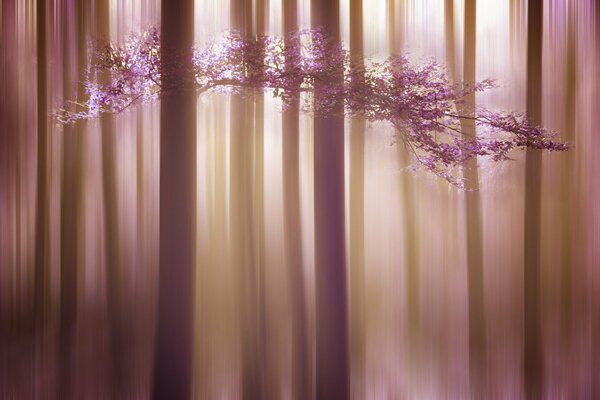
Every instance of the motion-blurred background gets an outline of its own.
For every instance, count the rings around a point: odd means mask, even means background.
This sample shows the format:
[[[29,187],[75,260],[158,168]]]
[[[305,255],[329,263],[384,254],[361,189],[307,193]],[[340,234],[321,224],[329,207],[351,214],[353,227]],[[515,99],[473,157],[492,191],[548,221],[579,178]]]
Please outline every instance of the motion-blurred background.
[[[197,100],[197,231],[190,391],[195,399],[336,399],[520,398],[600,399],[600,158],[596,153],[600,148],[600,5],[592,0],[308,0],[194,0],[194,36],[199,46],[232,27],[251,35],[283,33],[321,23],[337,32],[353,54],[378,59],[403,51],[416,63],[435,57],[457,81],[496,78],[500,87],[477,96],[476,103],[490,109],[531,111],[541,107],[541,122],[574,146],[568,153],[544,153],[539,174],[530,168],[526,178],[526,153],[515,152],[513,161],[498,163],[482,160],[471,191],[463,191],[427,173],[410,169],[410,157],[387,124],[346,119],[338,154],[345,165],[338,227],[327,230],[329,211],[319,212],[314,190],[323,190],[321,176],[329,172],[319,147],[311,115],[286,111],[268,93],[236,99],[224,94],[203,94]],[[159,277],[160,102],[139,106],[112,117],[62,127],[51,115],[68,100],[85,96],[80,83],[89,61],[88,42],[101,38],[120,42],[129,34],[161,23],[161,5],[159,0],[2,0],[0,44],[0,399],[150,398],[155,377],[155,332]],[[347,310],[348,316],[324,321],[318,310]],[[339,335],[341,354],[326,357],[328,343]],[[317,258],[319,246],[332,251],[336,266]],[[535,35],[541,35],[541,51],[535,51]],[[326,235],[343,232],[341,243]]]

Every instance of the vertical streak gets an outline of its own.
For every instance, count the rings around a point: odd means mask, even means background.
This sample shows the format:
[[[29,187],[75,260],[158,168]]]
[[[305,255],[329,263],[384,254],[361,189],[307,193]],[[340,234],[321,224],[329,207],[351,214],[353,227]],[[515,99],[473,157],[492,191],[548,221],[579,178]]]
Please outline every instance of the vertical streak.
[[[526,153],[525,180],[524,270],[524,378],[525,394],[529,400],[542,398],[543,378],[543,366],[541,342],[540,289],[540,270],[541,202],[541,178],[542,156],[541,151],[527,148]],[[526,105],[528,118],[532,124],[542,124],[542,43],[543,21],[543,0],[528,0],[527,45],[527,84]]]
[[[289,279],[292,327],[292,399],[297,400],[312,399],[312,389],[310,377],[310,360],[308,340],[306,292],[302,248],[299,159],[299,99],[294,99],[283,113],[282,124],[282,151],[284,227],[285,233],[286,261]],[[298,7],[297,0],[283,1],[283,32],[286,39],[285,46],[293,46],[290,35],[298,29]],[[286,51],[286,63],[293,68],[289,53]]]
[[[162,86],[160,110],[160,217],[158,309],[152,397],[156,399],[189,399],[191,392],[191,368],[193,327],[196,227],[196,172],[197,168],[196,123],[196,97],[192,67],[192,47],[194,36],[194,0],[162,0],[161,5],[161,56]]]
[[[465,198],[466,202],[467,262],[469,329],[469,371],[472,394],[475,398],[480,398],[485,395],[486,385],[486,344],[485,321],[485,305],[483,271],[483,252],[482,233],[481,200],[479,190],[479,182],[477,156],[468,162],[465,172],[466,186]],[[474,85],[476,80],[476,0],[465,0],[464,37],[464,53],[463,74],[464,84],[468,86]],[[476,127],[473,120],[461,119],[461,130],[466,136],[476,138]],[[471,93],[465,97],[464,110],[465,115],[473,115],[475,111],[475,93]]]
[[[448,267],[446,270],[452,274],[450,266],[457,262],[457,255],[459,250],[455,239],[458,229],[458,205],[462,203],[456,201],[459,199],[456,188],[449,187],[445,181],[440,184],[444,203],[444,213],[446,216],[443,223],[444,247],[444,254],[447,259],[445,263]],[[450,80],[453,84],[457,84],[460,80],[460,72],[457,67],[456,63],[455,12],[455,4],[454,0],[445,0],[444,7],[444,27],[446,58]],[[448,335],[444,332],[440,332],[441,335],[439,340],[442,344],[441,358],[444,365],[448,365],[451,342]],[[451,325],[452,316],[444,314],[444,318],[443,326]],[[449,294],[446,290],[443,297],[448,298]],[[446,289],[451,286],[447,282]]]
[[[114,117],[109,114],[105,114],[100,117],[101,132],[102,174],[105,237],[104,237],[106,261],[106,276],[108,311],[108,315],[110,323],[111,363],[111,384],[112,396],[116,398],[125,396],[123,389],[129,369],[126,365],[126,357],[128,349],[125,343],[123,308],[123,276],[121,272],[119,218],[117,185],[115,124]],[[95,4],[96,18],[96,34],[99,40],[110,41],[110,23],[109,0],[96,0]],[[111,77],[109,71],[97,77],[101,84],[109,84]]]
[[[82,196],[82,162],[84,122],[77,122],[63,127],[63,158],[61,188],[61,217],[60,229],[61,233],[60,252],[60,350],[61,366],[59,388],[59,397],[69,397],[73,389],[70,381],[73,375],[74,337],[77,318],[77,281],[80,255],[79,234],[81,230]],[[82,83],[74,84],[80,77],[79,71],[83,71],[86,65],[86,5],[70,0],[63,2],[63,14],[64,18],[62,34],[63,46],[63,97],[72,98],[75,93],[77,101],[83,102],[84,88]],[[74,24],[76,41],[74,58],[70,41]]]
[[[365,383],[366,347],[365,292],[365,278],[364,227],[365,223],[364,200],[365,126],[365,119],[357,115],[351,119],[350,146],[349,206],[350,210],[349,254],[350,274],[350,341],[352,361],[352,388],[352,398],[359,399],[364,399],[366,394]],[[350,53],[351,61],[360,72],[364,67],[363,0],[350,0]],[[357,86],[362,83],[356,82]]]
[[[47,127],[48,123],[47,116],[48,112],[47,101],[47,77],[46,66],[47,62],[46,27],[46,0],[37,0],[36,20],[37,28],[37,168],[36,179],[37,183],[36,196],[34,267],[34,307],[36,328],[42,328],[45,317],[48,276],[46,262],[48,254],[48,215],[47,211],[49,199],[48,192],[48,181],[47,168],[48,160]]]
[[[518,4],[518,0],[509,0],[509,48],[512,50],[516,43],[515,43],[517,38],[516,35],[516,25],[520,22],[516,20],[516,15]]]
[[[578,177],[575,173],[575,158],[578,150],[576,148],[562,154],[562,162],[560,179],[561,201],[561,233],[563,237],[561,241],[562,246],[561,253],[561,328],[564,348],[569,344],[571,333],[572,294],[573,272],[573,267],[576,254],[572,249],[578,238],[574,237],[578,232],[577,225],[576,207],[579,199],[577,181]],[[567,14],[567,43],[565,76],[564,121],[564,141],[568,143],[574,143],[575,139],[577,104],[577,49],[575,4],[569,2]]]
[[[314,203],[316,312],[316,400],[343,399],[349,399],[349,371],[347,283],[346,278],[345,222],[344,123],[343,118],[339,116],[343,114],[343,102],[341,98],[334,104],[331,116],[314,116]],[[311,26],[324,28],[334,43],[340,43],[340,9],[339,0],[311,0]],[[335,72],[333,80],[340,83],[343,79],[343,70],[341,65]],[[314,95],[316,99],[326,95],[317,83]]]
[[[408,343],[411,365],[415,365],[419,351],[420,337],[420,323],[421,297],[420,290],[421,284],[420,279],[419,238],[417,222],[417,212],[415,200],[415,186],[413,177],[408,171],[400,171],[400,186],[403,209],[403,218],[402,223],[405,247],[407,323],[408,327]],[[406,5],[406,0],[388,0],[390,9],[389,31],[390,39],[390,53],[395,54],[402,51],[404,44],[405,21]],[[397,146],[397,155],[400,168],[409,162],[409,152],[402,146]],[[399,1],[400,6],[397,11],[395,1]]]
[[[254,162],[253,132],[254,128],[254,102],[244,96],[251,93],[247,92],[242,94],[233,95],[231,99],[231,134],[230,138],[231,154],[231,180],[230,201],[232,258],[239,280],[239,296],[242,326],[241,335],[242,357],[242,395],[244,399],[262,398],[264,393],[260,378],[259,359],[262,355],[259,351],[258,282],[257,270],[259,266],[256,262],[253,212],[255,208],[253,192]],[[233,0],[231,6],[231,27],[241,32],[246,39],[251,39],[253,33],[252,0]]]
[[[445,0],[444,10],[445,30],[445,37],[446,59],[450,76],[455,83],[458,81],[458,77],[456,65],[456,50],[455,41],[454,4],[454,0]],[[514,0],[511,0],[511,5],[512,3]]]
[[[255,109],[254,114],[254,150],[253,209],[253,225],[254,250],[257,285],[257,322],[258,337],[257,341],[259,385],[263,398],[267,398],[267,376],[266,376],[268,357],[266,338],[267,321],[266,308],[266,281],[265,277],[266,271],[265,239],[264,168],[264,93],[259,91],[254,96]],[[267,33],[269,0],[256,0],[255,11],[256,35],[259,39]]]
[[[6,315],[6,321],[0,329],[0,334],[7,334],[10,339],[14,333],[14,320],[16,316],[14,309],[16,303],[14,297],[15,292],[13,278],[15,262],[14,203],[14,192],[15,182],[14,165],[15,161],[14,150],[16,131],[14,101],[13,97],[17,92],[14,66],[9,62],[15,57],[18,44],[16,37],[16,16],[17,1],[3,1],[1,5],[1,29],[0,33],[2,56],[1,64],[3,81],[2,86],[2,129],[0,133],[3,139],[2,170],[4,176],[0,184],[4,185],[5,197],[5,202],[2,206],[6,217],[3,228],[6,239],[5,250],[2,255],[2,286],[3,292],[0,297],[0,311]],[[2,304],[2,300],[6,301],[6,304]]]
[[[593,386],[592,391],[592,398],[600,398],[600,299],[597,293],[600,292],[598,285],[600,282],[600,274],[596,267],[596,273],[592,275],[593,283],[592,291],[595,295],[592,301],[591,315],[592,319],[592,364],[591,366]],[[595,54],[595,66],[596,72],[600,71],[600,2],[595,2],[594,6]],[[596,223],[591,228],[591,241],[586,242],[592,244],[592,248],[600,242],[600,226]],[[600,265],[600,260],[598,246],[596,246],[596,251],[592,249],[591,265]],[[597,105],[600,101],[600,81],[596,80],[595,95],[595,102]],[[600,135],[593,135],[592,144],[594,149],[600,148]],[[598,188],[600,185],[590,185],[597,189],[591,192],[592,199],[599,194]],[[593,182],[599,183],[598,174],[592,174],[594,178]],[[590,202],[589,204],[596,204],[594,212],[599,213],[598,204]],[[598,114],[595,114],[595,121],[599,120]],[[599,220],[596,217],[595,222]]]

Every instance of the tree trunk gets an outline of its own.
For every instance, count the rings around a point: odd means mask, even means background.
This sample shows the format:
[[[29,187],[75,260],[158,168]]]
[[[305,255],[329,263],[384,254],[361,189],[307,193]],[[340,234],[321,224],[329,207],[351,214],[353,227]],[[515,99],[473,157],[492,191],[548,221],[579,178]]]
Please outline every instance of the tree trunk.
[[[521,46],[520,41],[522,34],[521,27],[522,29],[522,0],[510,0],[509,7],[509,46],[512,52],[515,46],[519,47]]]
[[[412,174],[406,171],[400,171],[400,194],[403,206],[403,217],[402,224],[404,236],[406,271],[406,292],[408,335],[408,344],[411,364],[415,359],[419,349],[420,333],[420,300],[419,247],[416,204],[415,206],[415,188]],[[396,10],[396,0],[389,0],[390,11],[389,15],[390,53],[395,54],[401,52],[403,45],[403,35],[406,0],[400,0],[400,8]],[[397,151],[400,168],[403,168],[411,161],[406,147],[398,146]],[[396,20],[400,18],[400,25]]]
[[[525,215],[524,238],[524,377],[525,393],[528,399],[538,399],[542,397],[543,377],[543,365],[541,339],[540,292],[540,251],[541,223],[541,177],[542,155],[540,150],[532,149],[527,149],[526,154],[525,179]],[[542,120],[542,43],[543,21],[543,0],[528,0],[527,49],[527,84],[526,105],[528,118],[532,124],[540,124]]]
[[[238,272],[239,297],[241,314],[242,382],[242,395],[244,399],[264,398],[264,387],[261,378],[260,359],[263,355],[260,348],[259,287],[259,277],[255,244],[253,211],[255,208],[253,192],[254,164],[254,103],[243,95],[248,93],[233,95],[231,99],[230,141],[231,183],[230,197],[231,245],[233,266]],[[242,33],[248,39],[253,35],[252,0],[234,0],[231,5],[231,22],[232,28]]]
[[[334,107],[332,116],[314,116],[314,186],[315,253],[316,315],[316,400],[349,399],[349,366],[346,264],[345,243],[344,136],[343,103],[340,98]],[[340,42],[339,1],[311,0],[311,24],[315,27],[324,27],[334,43]],[[344,78],[341,65],[333,79],[340,82]],[[316,98],[325,95],[317,84],[314,94]]]
[[[75,328],[77,316],[77,290],[78,262],[80,257],[79,234],[81,230],[82,196],[83,138],[85,122],[77,122],[63,127],[63,156],[61,190],[61,216],[60,229],[61,233],[60,254],[60,354],[61,364],[59,389],[63,398],[71,396],[70,380],[73,375],[73,357],[75,345]],[[85,3],[68,1],[64,4],[63,17],[63,95],[66,99],[74,97],[83,102],[84,90],[78,71],[84,71],[86,67],[87,12]],[[71,53],[70,40],[74,35],[76,39],[75,55]],[[72,57],[76,56],[76,62],[72,63]]]
[[[264,93],[259,91],[254,94],[254,162],[253,169],[254,173],[253,184],[253,234],[254,260],[257,277],[257,310],[255,314],[257,318],[257,341],[259,384],[264,399],[270,398],[273,394],[267,387],[267,365],[269,360],[266,339],[267,322],[266,303],[266,279],[265,223],[264,184]],[[267,27],[269,11],[269,0],[256,0],[255,11],[256,35],[261,36],[267,34]],[[275,387],[271,383],[270,387]]]
[[[562,238],[561,243],[562,247],[561,252],[561,327],[563,343],[563,348],[568,349],[570,341],[572,328],[572,289],[573,285],[572,266],[579,264],[574,262],[578,253],[573,251],[573,247],[578,243],[577,232],[577,217],[576,213],[578,202],[578,176],[575,172],[577,148],[576,148],[562,154],[560,193],[561,199],[561,232]],[[567,32],[567,47],[565,75],[565,116],[563,134],[564,141],[568,143],[575,143],[576,118],[577,114],[577,52],[575,8],[575,4],[568,3]]]
[[[130,350],[125,342],[123,287],[120,258],[119,220],[117,184],[115,122],[113,117],[106,114],[100,117],[101,130],[103,199],[104,209],[106,272],[108,312],[110,323],[111,363],[111,386],[113,397],[117,398],[125,396],[123,390],[124,384],[128,381],[127,374],[130,369],[126,366],[127,352]],[[110,41],[110,27],[109,0],[99,0],[95,2],[96,12],[96,31],[97,39],[104,41]],[[98,77],[101,83],[108,84],[111,78],[110,71]]]
[[[194,0],[162,0],[161,7],[162,18],[161,27],[161,60],[163,92],[161,96],[160,125],[160,224],[158,305],[153,392],[154,399],[189,399],[191,392],[191,373],[195,256],[196,210],[196,96],[193,89],[192,58],[192,47],[194,36]]]
[[[456,63],[455,29],[454,16],[454,0],[445,0],[444,6],[445,32],[446,63],[447,61],[449,75],[453,82],[458,82]]]
[[[36,198],[34,266],[34,314],[36,331],[44,326],[47,297],[48,279],[47,259],[48,251],[48,205],[49,201],[47,168],[48,160],[47,128],[48,124],[47,85],[47,74],[46,67],[47,63],[46,26],[46,0],[37,0],[36,18],[37,28],[37,172],[36,179],[37,183]]]
[[[483,269],[483,250],[482,235],[481,202],[479,190],[479,184],[477,156],[468,162],[465,172],[466,187],[465,196],[466,213],[467,255],[468,301],[469,325],[469,372],[472,397],[481,398],[485,396],[486,382],[486,340],[484,311],[485,307]],[[465,0],[464,65],[463,79],[465,85],[473,85],[476,80],[476,0]],[[465,136],[476,138],[476,127],[473,120],[461,119],[461,130]],[[465,97],[464,110],[466,115],[474,114],[475,104],[475,93]]]
[[[16,56],[18,47],[17,22],[17,1],[6,0],[1,3],[0,49],[1,53],[0,65],[3,81],[0,91],[2,99],[0,139],[1,151],[0,159],[2,194],[3,222],[6,238],[0,260],[2,264],[0,270],[1,275],[0,314],[0,340],[7,338],[12,340],[16,334],[16,317],[14,299],[16,291],[12,283],[14,279],[16,259],[15,226],[16,221],[15,212],[15,202],[16,176],[15,172],[16,160],[15,151],[17,140],[17,110],[15,97],[18,92],[17,72],[13,61]]]
[[[364,227],[365,223],[364,200],[365,129],[366,125],[364,118],[358,116],[351,119],[350,148],[349,206],[350,210],[349,251],[350,277],[350,341],[352,362],[351,363],[352,398],[359,399],[365,398],[366,334],[365,297],[365,280]],[[363,33],[363,0],[350,0],[350,52],[351,62],[359,66],[364,66]]]
[[[592,298],[591,316],[592,318],[592,357],[591,369],[593,386],[592,389],[592,398],[600,398],[600,302],[597,295]],[[597,247],[592,251],[591,260],[591,265],[600,265],[600,251],[597,245],[600,241],[600,224],[592,224],[590,239],[586,242],[592,244],[592,248]],[[597,69],[600,68],[600,5],[597,1],[594,6],[595,36],[595,63]],[[592,201],[598,201],[600,182],[597,174],[593,173],[594,178],[592,182],[598,183],[591,186],[596,188],[595,192],[592,192]],[[600,282],[600,271],[597,268],[592,275],[593,288],[597,290],[597,286]],[[600,148],[600,135],[593,135],[592,144],[592,148],[596,149]],[[600,104],[600,82],[596,81],[595,96],[596,104]],[[596,113],[596,122],[600,121]],[[591,165],[598,165],[597,162]],[[592,293],[597,293],[594,289]],[[587,203],[591,205],[596,203]]]
[[[454,274],[452,266],[458,262],[458,256],[461,251],[460,246],[457,246],[456,239],[458,235],[459,218],[458,211],[462,204],[462,192],[457,188],[443,180],[439,180],[440,195],[444,202],[442,213],[444,215],[442,229],[443,234],[444,274],[444,281],[448,282]],[[456,59],[456,38],[455,15],[455,0],[445,0],[444,9],[445,46],[448,75],[452,84],[457,84],[461,79]],[[440,329],[438,340],[441,347],[439,352],[442,365],[450,369],[450,354],[453,346],[451,337],[444,331]],[[452,295],[449,290],[451,285],[446,283],[443,289],[443,298],[446,306],[442,319],[442,327],[450,327],[455,319],[456,311],[449,299]],[[452,384],[448,380],[446,384]]]
[[[286,260],[290,293],[292,329],[292,395],[294,400],[312,399],[310,356],[308,335],[306,294],[302,246],[300,180],[299,169],[299,101],[295,99],[283,113],[282,144],[283,190],[284,223],[286,252]],[[283,28],[284,36],[298,30],[297,0],[290,0],[283,3]]]

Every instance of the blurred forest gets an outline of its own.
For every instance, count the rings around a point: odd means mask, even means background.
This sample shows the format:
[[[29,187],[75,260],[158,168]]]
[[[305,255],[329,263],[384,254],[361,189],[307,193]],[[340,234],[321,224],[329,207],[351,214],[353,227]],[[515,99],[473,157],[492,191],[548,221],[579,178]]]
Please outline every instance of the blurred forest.
[[[591,0],[2,0],[0,12],[0,399],[406,399],[600,399],[600,173],[600,107],[600,3]],[[285,106],[268,90],[194,93],[192,77],[164,60],[180,59],[191,64],[193,44],[201,47],[232,28],[245,37],[287,34],[310,28],[322,28],[334,42],[341,42],[357,64],[402,53],[417,65],[433,58],[446,67],[451,80],[469,85],[487,78],[496,79],[498,88],[467,96],[459,109],[468,116],[474,108],[523,111],[531,122],[558,133],[557,139],[572,145],[567,152],[513,151],[509,162],[473,158],[461,170],[467,185],[462,189],[424,170],[412,168],[415,159],[389,123],[368,121],[359,115],[343,117],[344,98],[333,99],[331,115],[303,113],[303,94]],[[182,83],[157,99],[119,112],[63,125],[55,115],[70,100],[77,111],[90,93],[84,82],[96,55],[89,44],[101,41],[120,42],[151,27],[160,27],[162,81]],[[460,133],[475,138],[479,128],[472,119],[461,118]],[[315,84],[314,101],[327,97],[325,84]],[[93,76],[99,83],[111,82],[111,71]],[[332,71],[330,79],[343,81],[342,66]]]

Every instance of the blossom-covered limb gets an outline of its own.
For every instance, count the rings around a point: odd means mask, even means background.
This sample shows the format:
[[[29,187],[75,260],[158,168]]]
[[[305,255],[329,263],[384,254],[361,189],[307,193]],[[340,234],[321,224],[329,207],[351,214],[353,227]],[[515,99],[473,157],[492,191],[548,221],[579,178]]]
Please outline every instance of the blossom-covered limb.
[[[565,151],[569,146],[554,140],[551,132],[529,123],[525,115],[518,113],[502,113],[479,108],[471,111],[465,108],[464,97],[496,87],[496,83],[489,79],[469,85],[451,82],[445,68],[432,60],[420,65],[411,64],[405,56],[397,55],[380,62],[355,63],[339,43],[334,43],[319,28],[295,32],[284,38],[272,36],[246,37],[236,32],[228,32],[202,49],[194,51],[189,76],[193,76],[198,94],[213,90],[236,92],[248,90],[269,90],[283,101],[284,107],[305,91],[304,111],[320,114],[339,112],[333,106],[339,98],[344,98],[344,115],[360,115],[371,121],[387,121],[396,128],[398,141],[410,149],[419,165],[454,184],[461,185],[461,169],[474,157],[488,157],[495,161],[509,160],[511,150],[529,148],[553,151]],[[185,82],[165,82],[161,79],[160,41],[158,28],[153,28],[139,35],[133,35],[121,45],[106,43],[96,47],[86,82],[87,100],[59,110],[57,117],[62,124],[92,118],[104,113],[119,113],[138,103],[158,99],[161,93]],[[476,138],[462,135],[461,121],[465,119],[473,120],[479,129]],[[110,71],[111,80],[104,85],[95,77]],[[334,79],[340,67],[344,69],[344,81]],[[318,84],[321,94],[316,98],[310,94]],[[187,65],[173,60],[169,68]]]
[[[488,79],[472,85],[451,84],[445,69],[433,60],[422,66],[413,66],[404,56],[394,56],[385,61],[358,68],[348,67],[347,71],[344,96],[346,100],[346,114],[361,115],[372,121],[389,121],[396,129],[398,141],[404,143],[413,153],[416,161],[428,170],[453,183],[462,186],[461,170],[469,160],[479,156],[488,157],[495,161],[509,160],[509,152],[515,149],[532,148],[551,151],[565,151],[569,146],[553,140],[553,133],[529,123],[524,114],[493,112],[485,109],[465,110],[464,98],[469,95],[496,87],[495,81]],[[479,129],[476,138],[463,136],[460,122],[464,119],[474,120]]]

